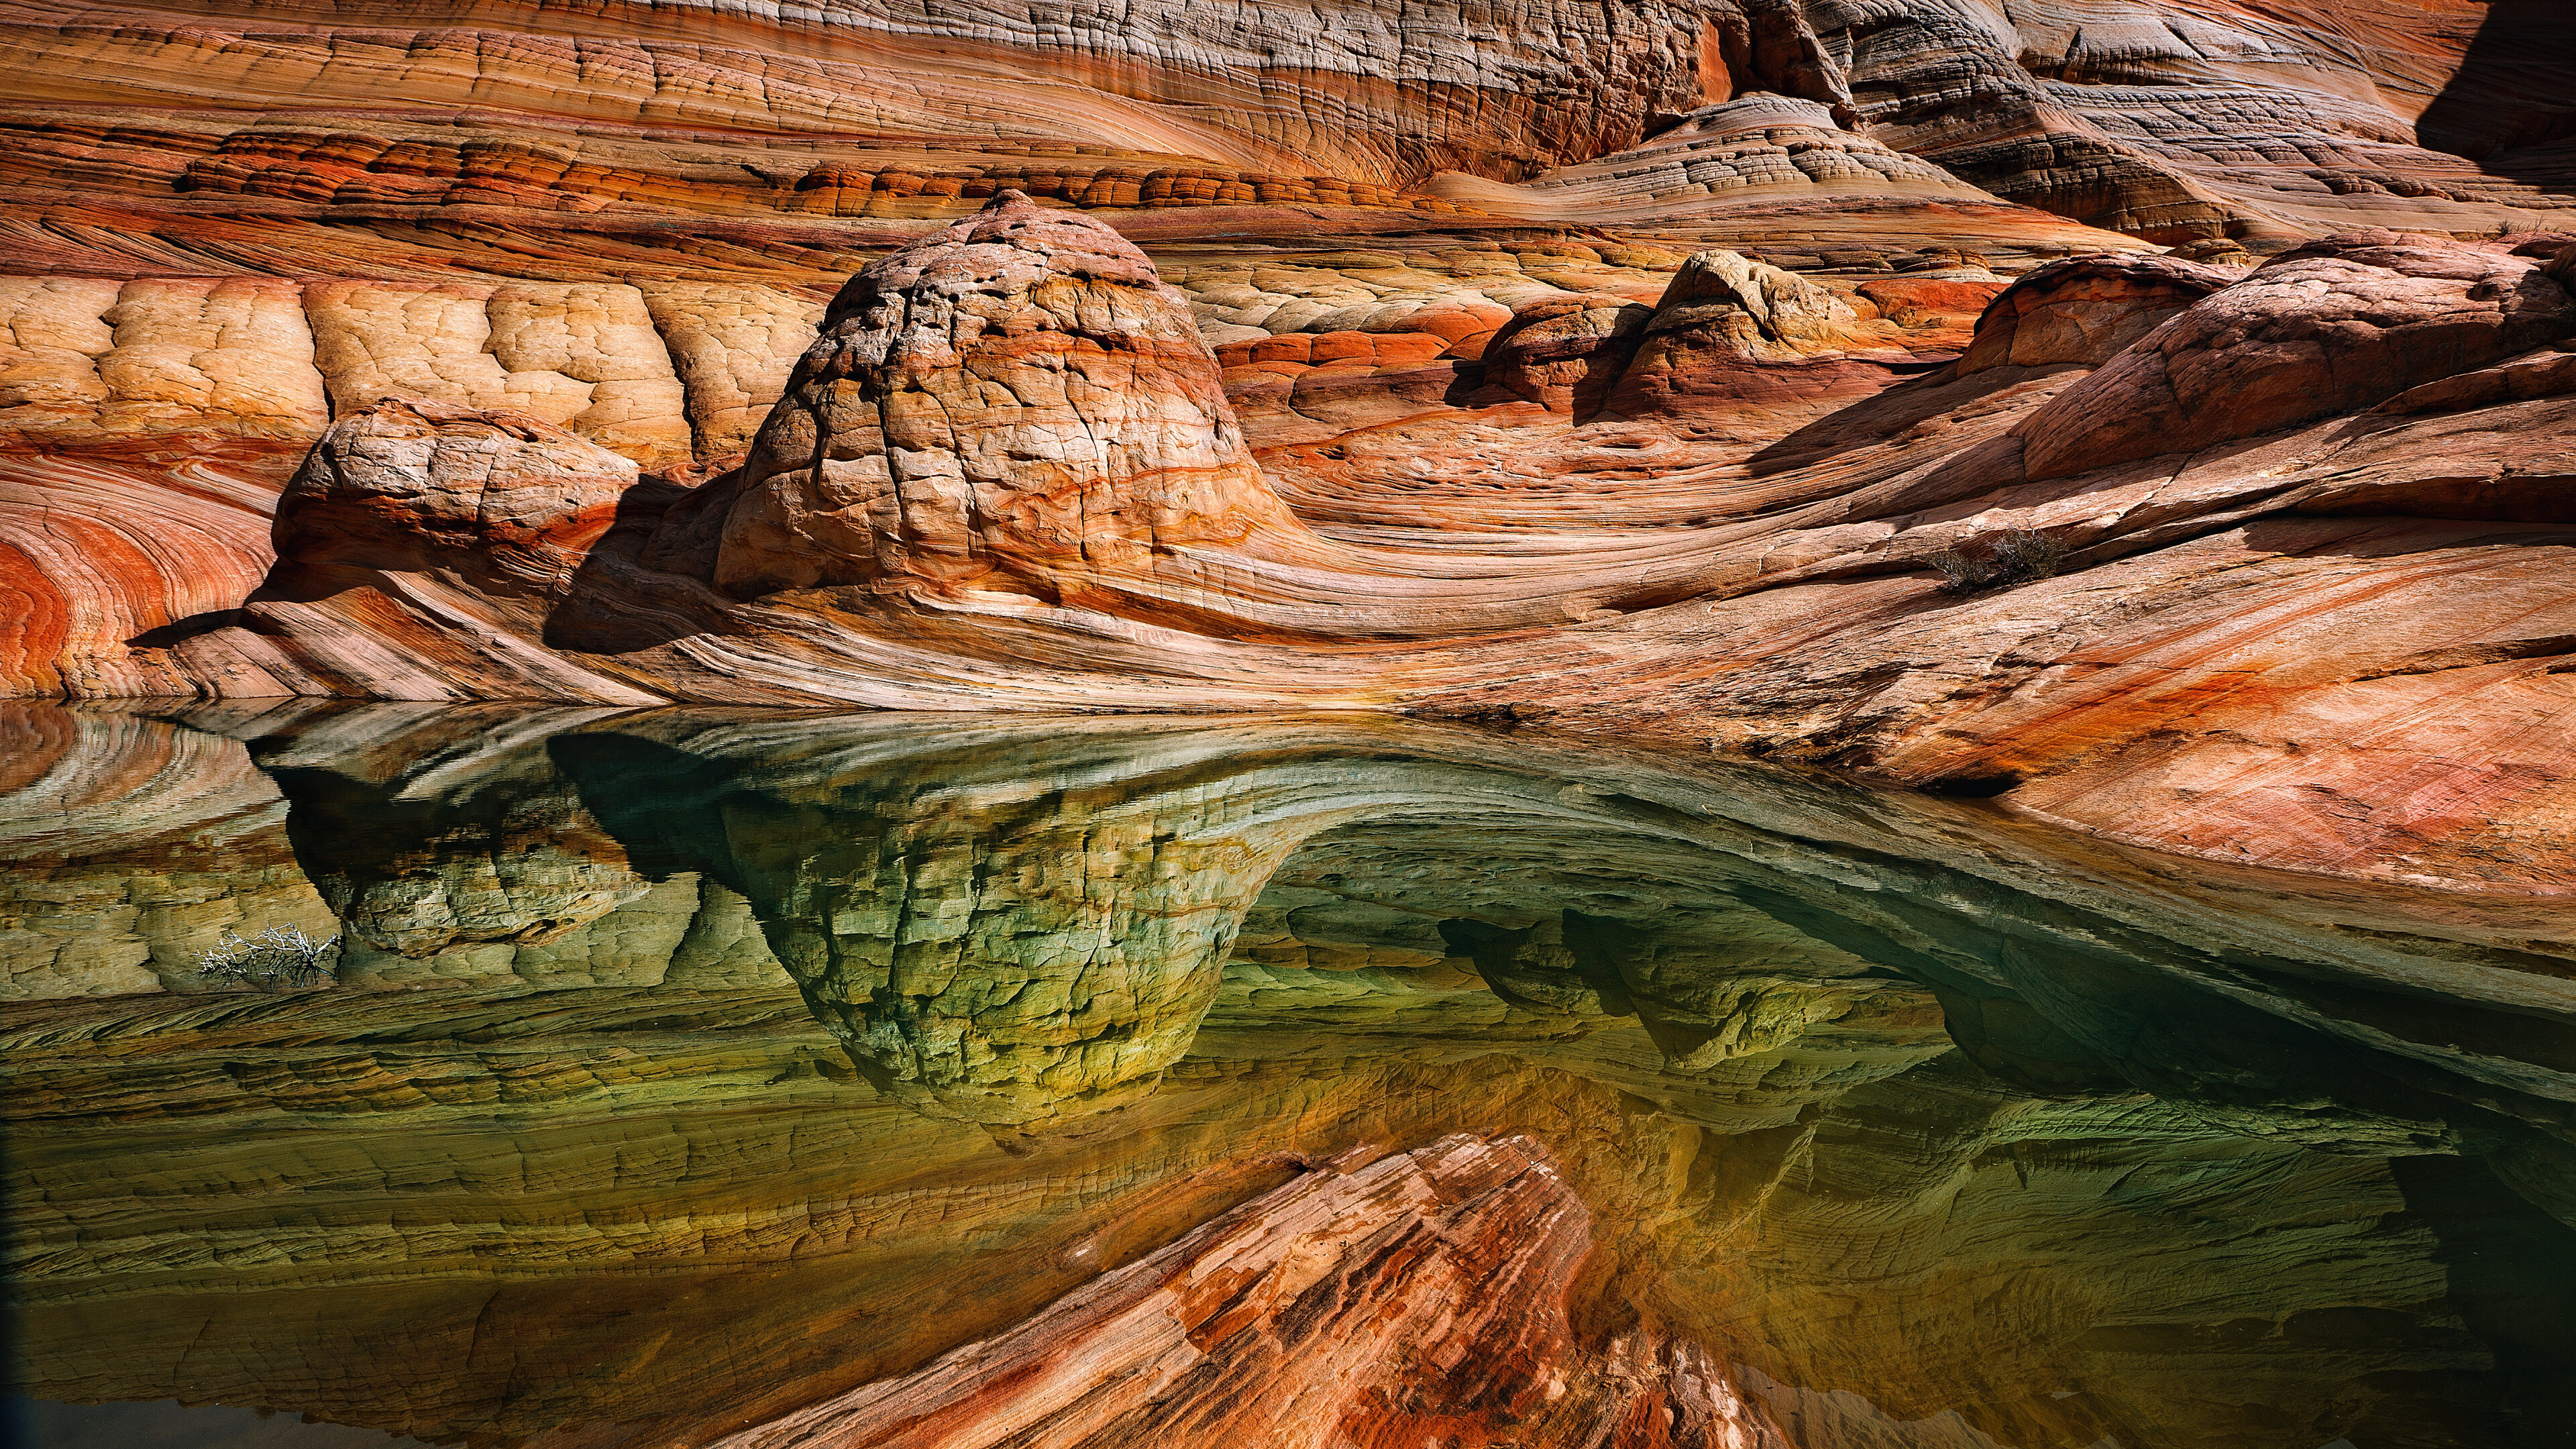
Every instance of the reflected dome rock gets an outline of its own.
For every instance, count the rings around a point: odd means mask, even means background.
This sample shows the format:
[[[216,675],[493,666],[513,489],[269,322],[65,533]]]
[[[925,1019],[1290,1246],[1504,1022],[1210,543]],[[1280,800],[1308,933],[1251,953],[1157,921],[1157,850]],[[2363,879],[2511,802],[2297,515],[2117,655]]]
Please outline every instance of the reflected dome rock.
[[[269,791],[234,850],[297,863],[348,938],[337,986],[298,993],[37,989],[6,1008],[21,1292],[41,1398],[261,1402],[411,1436],[563,1444],[829,1444],[933,1416],[978,1444],[1061,1414],[1111,1443],[1214,1442],[1328,1422],[1477,1443],[2021,1444],[2540,1443],[2576,1385],[2576,1328],[2551,1285],[2576,1265],[2561,1088],[2567,919],[2552,899],[2416,891],[2177,861],[2014,819],[1983,802],[1872,792],[1821,773],[1371,718],[1013,719],[691,710],[197,706],[173,717],[29,715],[60,741],[42,798],[177,757],[157,813],[79,845],[92,876],[144,875],[198,800]],[[53,961],[87,961],[141,922],[52,918]]]

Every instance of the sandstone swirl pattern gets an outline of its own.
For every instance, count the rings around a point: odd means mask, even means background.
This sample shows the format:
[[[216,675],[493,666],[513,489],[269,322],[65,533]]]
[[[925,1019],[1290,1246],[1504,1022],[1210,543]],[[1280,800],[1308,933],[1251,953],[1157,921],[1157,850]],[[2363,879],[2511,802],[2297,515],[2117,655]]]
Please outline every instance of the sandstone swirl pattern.
[[[1960,791],[2141,843],[2319,869],[2509,890],[2568,884],[2561,489],[2570,204],[2560,18],[2530,6],[2345,6],[2321,17],[2201,0],[1982,8],[1949,0],[1768,0],[1501,7],[1143,5],[1040,19],[1005,7],[441,4],[391,9],[209,2],[13,12],[0,309],[0,671],[20,694],[842,704],[960,709],[1361,707],[1531,721],[1805,760]],[[1934,557],[2034,528],[2066,551],[2059,579],[1970,597],[1934,589]],[[421,478],[389,483],[351,431],[421,430]],[[564,490],[542,519],[516,488],[457,491],[461,460]]]

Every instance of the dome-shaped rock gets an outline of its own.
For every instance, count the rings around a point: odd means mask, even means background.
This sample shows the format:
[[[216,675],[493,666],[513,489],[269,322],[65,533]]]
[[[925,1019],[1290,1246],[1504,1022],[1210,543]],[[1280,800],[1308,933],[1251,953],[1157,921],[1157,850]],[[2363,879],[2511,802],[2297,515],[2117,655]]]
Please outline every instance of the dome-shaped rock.
[[[1285,513],[1261,480],[1222,392],[1219,370],[1180,293],[1161,282],[1148,258],[1103,223],[1006,191],[986,210],[864,269],[845,287],[759,436],[723,530],[715,582],[738,598],[816,586],[860,585],[878,593],[1001,591],[1062,600],[1101,575],[1150,573],[1154,555],[1177,547],[1230,544]]]
[[[1611,392],[1607,409],[1622,416],[1641,417],[1714,405],[1722,409],[1825,397],[1884,380],[1884,371],[1845,355],[1859,344],[1851,333],[1860,316],[1841,296],[1798,275],[1730,251],[1712,250],[1693,254],[1676,273],[1644,327],[1633,358]]]
[[[1558,412],[1591,413],[1633,355],[1640,333],[1655,309],[1608,294],[1548,296],[1522,305],[1487,344],[1483,356],[1486,381],[1512,395]]]
[[[2101,253],[2068,258],[2030,271],[1993,299],[1978,319],[1974,340],[1958,365],[1962,375],[2001,366],[2040,367],[2066,365],[2098,367],[2170,317],[2240,278],[2242,274],[2172,257],[2121,253]]]

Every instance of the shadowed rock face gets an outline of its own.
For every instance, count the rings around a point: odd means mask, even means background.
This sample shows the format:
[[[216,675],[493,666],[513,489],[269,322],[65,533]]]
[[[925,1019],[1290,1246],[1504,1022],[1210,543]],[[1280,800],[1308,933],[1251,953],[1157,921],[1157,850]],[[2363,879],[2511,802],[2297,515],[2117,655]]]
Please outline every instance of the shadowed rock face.
[[[1871,796],[1811,774],[1689,766],[1548,740],[1341,721],[990,721],[376,709],[198,715],[249,740],[290,801],[292,842],[352,931],[385,942],[339,989],[275,996],[187,993],[37,1001],[10,1009],[15,1186],[40,1394],[268,1403],[425,1436],[500,1432],[550,1444],[813,1443],[942,1411],[975,1443],[1025,1416],[1073,1415],[1115,1443],[1222,1442],[1299,1403],[1299,1421],[1483,1443],[2012,1444],[2272,1445],[2287,1433],[2509,1446],[2563,1403],[2575,1335],[2529,1292],[2574,1241],[2533,1204],[2563,1210],[2563,920],[2549,903],[2346,888],[2317,897],[2267,872],[2195,870],[1918,797]],[[165,726],[139,724],[56,768],[98,777]]]

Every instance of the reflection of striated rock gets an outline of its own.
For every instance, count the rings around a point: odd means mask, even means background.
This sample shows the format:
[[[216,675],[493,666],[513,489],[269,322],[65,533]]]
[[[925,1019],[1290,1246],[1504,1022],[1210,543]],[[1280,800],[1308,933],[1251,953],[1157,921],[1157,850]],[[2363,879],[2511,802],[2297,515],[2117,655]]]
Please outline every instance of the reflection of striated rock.
[[[0,996],[14,1000],[200,990],[199,959],[228,933],[250,936],[281,926],[329,936],[332,916],[294,860],[285,831],[286,801],[232,741],[116,713],[89,713],[11,702],[0,710],[0,851],[9,863],[0,876]]]
[[[1426,1432],[1454,1445],[1578,1444],[1627,1449],[1670,1443],[1785,1449],[1777,1427],[1740,1401],[1719,1368],[1691,1345],[1622,1341],[1601,1362],[1575,1345],[1564,1299],[1591,1245],[1585,1209],[1540,1145],[1526,1137],[1487,1142],[1461,1136],[1373,1162],[1338,1161],[1239,1207],[1141,1261],[1105,1274],[998,1338],[964,1346],[908,1378],[878,1382],[719,1441],[717,1449],[783,1449],[803,1445],[1087,1443],[1215,1444],[1250,1437],[1265,1444],[1411,1443]]]
[[[1734,1064],[1824,1030],[1857,1030],[1937,997],[1951,1038],[1988,1072],[2041,1093],[2144,1090],[2228,1131],[2364,1155],[2450,1153],[2484,1157],[2536,1200],[2567,1210],[2557,1178],[2576,1151],[2557,1101],[2565,1070],[2518,1022],[2568,1011],[2552,980],[2569,928],[2552,901],[2355,895],[2325,914],[2266,883],[2178,886],[2055,833],[2027,834],[1790,775],[1679,772],[1669,759],[1582,756],[1443,731],[1325,722],[1140,723],[740,717],[684,711],[600,718],[538,715],[460,751],[457,734],[492,722],[423,711],[359,711],[260,747],[296,802],[295,835],[361,944],[411,959],[536,975],[609,969],[524,955],[613,910],[639,913],[610,937],[664,951],[733,895],[859,1066],[906,1101],[979,1122],[1022,1123],[1131,1103],[1188,1050],[1248,910],[1267,900],[1248,1001],[1316,1001],[1344,1011],[1363,987],[1406,1033],[1577,1043],[1636,1017],[1621,1087],[1658,1100],[1701,1102]],[[2436,1023],[2400,1003],[2435,981],[2461,1014]],[[1335,945],[1360,948],[1364,981],[1332,982]],[[1828,868],[1816,840],[1871,862]],[[1963,829],[1975,848],[1925,846]]]
[[[288,829],[308,873],[347,933],[340,975],[344,985],[368,988],[432,984],[518,989],[673,983],[703,989],[785,984],[738,895],[693,876],[649,880],[632,868],[623,849],[593,822],[549,762],[547,739],[584,718],[579,712],[435,711],[389,706],[326,712],[282,735],[258,738],[258,757],[295,802]],[[266,722],[253,719],[235,728],[256,735]]]
[[[1303,772],[1225,758],[1231,732],[1077,730],[823,722],[700,724],[676,715],[665,730],[583,732],[554,747],[587,803],[620,839],[649,842],[747,896],[773,950],[863,1069],[908,1101],[971,1120],[1010,1124],[1117,1105],[1150,1086],[1189,1046],[1243,912],[1289,848],[1359,805]]]
[[[1117,576],[1151,573],[1159,557],[1183,548],[1237,545],[1258,527],[1292,527],[1244,450],[1210,355],[1179,294],[1161,283],[1148,259],[1106,226],[1005,193],[981,214],[865,270],[844,291],[756,443],[723,526],[712,578],[738,598],[813,586],[861,585],[876,593],[1002,591],[1079,602]]]
[[[1384,721],[1027,720],[377,709],[199,715],[250,739],[293,803],[294,838],[359,929],[453,941],[413,960],[382,949],[358,988],[285,997],[113,996],[11,1008],[13,1184],[38,1391],[57,1398],[219,1398],[421,1434],[563,1435],[608,1420],[699,1443],[830,1403],[953,1387],[941,1353],[1063,1364],[1064,1334],[1013,1327],[1135,1262],[1277,1186],[1287,1166],[1508,1123],[1546,1149],[1596,1242],[1567,1292],[1559,1404],[1756,1404],[1800,1444],[1922,1420],[1961,1443],[2164,1442],[2272,1449],[2282,1430],[2508,1447],[2576,1369],[2576,1327],[2545,1291],[2570,1237],[2495,1181],[2561,1209],[2565,913],[2547,902],[2346,887],[2320,897],[2280,875],[2161,861],[1920,797],[1866,794],[1820,777]],[[1166,989],[1135,957],[1098,952],[1096,1010],[1065,1013],[1070,942],[1181,951],[1259,892],[1195,1046],[1077,1130],[994,1133],[960,1121],[1001,1093],[924,1089],[944,1064],[1057,1063],[1021,1104],[1106,1061],[1116,1015]],[[1523,1300],[1447,1290],[1440,1254],[1510,1240],[1542,1267],[1564,1238],[1461,1233],[1428,1260],[1353,1255],[1327,1295],[1186,1351],[1287,1389],[1305,1363],[1488,1404],[1384,1345],[1376,1315]],[[814,945],[840,976],[732,975],[716,942],[764,933]],[[860,1088],[813,1009],[882,1043],[869,1063],[937,1117]],[[1063,1382],[1106,1412],[1153,1381],[1089,1379]],[[1546,1314],[1455,1320],[1555,1345]],[[1044,869],[1094,839],[1078,898]],[[1327,1231],[1283,1273],[1317,1273],[1349,1238]],[[1349,1201],[1328,1172],[1269,1202]],[[1219,899],[1165,873],[1186,861],[1242,893]],[[1214,1407],[1182,1378],[1161,1405]],[[1287,1221],[1265,1209],[1214,1233]]]

